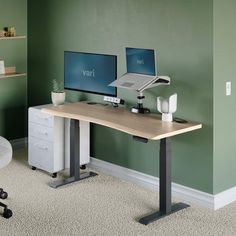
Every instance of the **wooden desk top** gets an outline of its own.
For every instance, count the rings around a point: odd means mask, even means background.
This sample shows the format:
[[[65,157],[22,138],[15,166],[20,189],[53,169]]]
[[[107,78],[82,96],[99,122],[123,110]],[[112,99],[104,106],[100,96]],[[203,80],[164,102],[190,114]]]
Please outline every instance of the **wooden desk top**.
[[[156,114],[136,114],[132,113],[128,110],[120,107],[116,108],[109,106],[105,106],[101,104],[90,105],[85,102],[77,102],[79,103],[74,103],[48,107],[49,108],[43,108],[42,111],[43,112],[56,116],[86,121],[97,124],[112,128],[132,135],[141,137],[153,140],[158,140],[164,138],[169,137],[199,129],[203,126],[199,123],[191,122],[186,123],[166,122],[161,121],[161,116]]]

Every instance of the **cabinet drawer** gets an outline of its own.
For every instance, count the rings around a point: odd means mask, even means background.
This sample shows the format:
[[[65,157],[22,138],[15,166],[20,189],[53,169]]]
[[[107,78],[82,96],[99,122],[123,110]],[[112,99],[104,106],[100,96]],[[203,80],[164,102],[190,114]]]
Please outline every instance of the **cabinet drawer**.
[[[29,109],[29,121],[32,122],[43,125],[50,127],[54,127],[53,126],[54,117],[48,114],[41,112],[41,110],[40,109],[30,108]]]
[[[54,158],[53,153],[53,144],[50,142],[45,141],[37,139],[33,137],[29,137],[29,164],[36,167],[52,173],[54,171],[53,168],[53,162]]]
[[[36,138],[42,139],[48,141],[53,142],[53,128],[52,128],[38,124],[30,122],[29,123],[29,136],[32,136]]]

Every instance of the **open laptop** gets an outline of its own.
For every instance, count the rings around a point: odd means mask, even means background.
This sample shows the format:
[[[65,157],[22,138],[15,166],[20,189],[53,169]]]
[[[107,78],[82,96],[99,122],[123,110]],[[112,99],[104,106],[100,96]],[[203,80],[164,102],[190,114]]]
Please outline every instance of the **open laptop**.
[[[126,56],[127,72],[123,76],[109,84],[109,86],[112,86],[124,88],[132,90],[141,91],[145,88],[154,83],[158,80],[158,77],[156,76],[155,51],[151,49],[130,48],[126,48]]]

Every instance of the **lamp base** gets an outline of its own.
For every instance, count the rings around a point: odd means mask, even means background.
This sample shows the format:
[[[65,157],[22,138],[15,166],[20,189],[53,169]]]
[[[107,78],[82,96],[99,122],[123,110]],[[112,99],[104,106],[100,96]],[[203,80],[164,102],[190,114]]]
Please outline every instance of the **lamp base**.
[[[162,121],[168,122],[172,122],[173,120],[173,118],[172,113],[162,113]]]

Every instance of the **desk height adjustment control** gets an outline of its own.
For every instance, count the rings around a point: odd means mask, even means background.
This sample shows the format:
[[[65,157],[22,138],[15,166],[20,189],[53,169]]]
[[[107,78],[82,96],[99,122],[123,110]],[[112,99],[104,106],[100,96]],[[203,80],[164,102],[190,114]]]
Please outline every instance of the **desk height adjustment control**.
[[[147,143],[148,141],[148,139],[146,138],[141,137],[137,136],[133,136],[133,138],[136,142],[137,141],[144,143]]]

